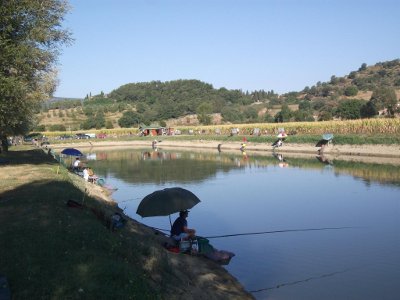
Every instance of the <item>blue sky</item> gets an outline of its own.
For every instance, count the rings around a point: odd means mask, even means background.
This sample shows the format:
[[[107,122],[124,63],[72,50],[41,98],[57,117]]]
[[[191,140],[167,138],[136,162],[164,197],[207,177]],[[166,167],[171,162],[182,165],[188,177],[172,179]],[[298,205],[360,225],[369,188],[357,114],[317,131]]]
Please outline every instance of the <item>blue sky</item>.
[[[400,1],[395,0],[180,0],[69,0],[73,10],[66,16],[64,26],[72,31],[75,41],[71,46],[64,48],[59,60],[59,75],[60,83],[55,95],[61,97],[83,97],[87,94],[108,93],[124,84],[157,80],[166,81],[181,79],[196,79],[211,84],[216,88],[238,89],[251,91],[260,89],[282,93],[301,90],[306,86],[330,80],[331,76],[344,76],[357,69],[364,63],[368,65],[400,58]]]

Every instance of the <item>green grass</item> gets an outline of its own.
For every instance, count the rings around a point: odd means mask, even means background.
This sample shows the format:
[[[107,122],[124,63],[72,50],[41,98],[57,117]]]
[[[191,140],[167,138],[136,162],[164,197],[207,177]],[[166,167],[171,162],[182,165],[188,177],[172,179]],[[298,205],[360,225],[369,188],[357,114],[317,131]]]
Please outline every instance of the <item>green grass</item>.
[[[60,174],[55,174],[59,165],[38,150],[12,152],[2,157],[11,163],[2,167],[2,171],[11,170],[1,174],[0,193],[0,273],[7,276],[13,299],[160,299],[160,291],[151,286],[148,274],[143,268],[142,260],[143,244],[128,233],[126,227],[114,233],[107,225],[106,219],[100,217],[116,209],[111,205],[101,203],[90,197],[83,197],[83,192],[72,180],[68,180],[67,170],[60,168]],[[70,198],[87,205],[83,209],[67,207],[66,203]],[[35,180],[23,180],[24,175],[17,170],[34,175]]]

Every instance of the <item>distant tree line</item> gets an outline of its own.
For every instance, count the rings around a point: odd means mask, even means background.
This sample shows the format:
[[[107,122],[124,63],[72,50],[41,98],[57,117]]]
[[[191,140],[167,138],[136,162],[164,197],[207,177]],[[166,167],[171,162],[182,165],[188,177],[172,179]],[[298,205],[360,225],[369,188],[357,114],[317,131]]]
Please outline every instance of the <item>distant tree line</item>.
[[[113,124],[105,119],[105,113],[123,113],[117,124],[122,127],[137,127],[141,124],[148,125],[153,123],[164,124],[166,120],[196,114],[200,123],[204,125],[212,124],[212,113],[220,113],[224,122],[239,123],[307,121],[322,121],[336,118],[345,119],[370,118],[382,114],[388,117],[393,117],[399,111],[395,88],[400,88],[400,60],[391,61],[377,64],[369,68],[364,62],[359,69],[343,77],[332,76],[328,82],[317,82],[314,86],[306,87],[300,92],[295,91],[279,95],[272,90],[268,91],[260,90],[251,92],[238,90],[216,89],[210,84],[195,80],[178,80],[166,82],[157,81],[126,84],[114,90],[107,95],[102,92],[98,95],[87,94],[84,100],[77,100],[59,101],[42,106],[42,113],[52,109],[59,109],[58,115],[75,116],[75,112],[82,113],[86,116],[86,121],[80,124],[80,129],[101,128],[112,128]],[[373,91],[372,95],[369,100],[357,99],[359,91]],[[272,115],[271,111],[276,111],[277,106],[280,110]]]

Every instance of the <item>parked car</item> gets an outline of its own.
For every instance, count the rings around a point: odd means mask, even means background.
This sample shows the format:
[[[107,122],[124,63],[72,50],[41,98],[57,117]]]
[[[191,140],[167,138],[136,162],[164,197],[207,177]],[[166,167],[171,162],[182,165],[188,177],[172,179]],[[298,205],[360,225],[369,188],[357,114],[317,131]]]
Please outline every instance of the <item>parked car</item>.
[[[102,139],[106,138],[108,136],[104,133],[101,133],[97,135],[97,138]]]
[[[73,138],[73,136],[65,134],[63,135],[62,135],[58,138],[62,140],[71,139]]]
[[[85,133],[85,135],[86,135],[90,138],[96,138],[96,134],[94,133]]]
[[[76,136],[77,139],[88,139],[91,137],[83,133],[77,133]]]
[[[43,135],[39,133],[31,133],[31,134],[24,136],[24,142],[32,142],[34,139],[38,140],[43,138]]]

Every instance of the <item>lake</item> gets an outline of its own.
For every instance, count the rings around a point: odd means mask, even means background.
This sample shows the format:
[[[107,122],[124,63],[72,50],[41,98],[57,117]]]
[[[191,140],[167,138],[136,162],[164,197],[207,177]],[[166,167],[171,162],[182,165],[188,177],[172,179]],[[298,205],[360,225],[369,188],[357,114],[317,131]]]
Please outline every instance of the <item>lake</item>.
[[[245,234],[228,237],[210,238],[210,242],[216,249],[232,251],[236,254],[225,268],[234,276],[258,299],[400,299],[400,170],[399,165],[374,163],[319,157],[312,155],[283,155],[265,152],[255,153],[204,151],[193,152],[173,149],[159,149],[155,151],[147,149],[126,150],[91,152],[89,164],[110,186],[118,188],[113,197],[130,217],[150,226],[163,229],[169,229],[169,217],[158,217],[142,218],[136,214],[137,207],[143,197],[156,190],[177,186],[190,190],[200,198],[201,202],[190,211],[188,219],[189,227],[196,228],[198,234],[207,237],[226,235]],[[172,215],[173,221],[178,215]]]

